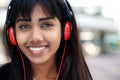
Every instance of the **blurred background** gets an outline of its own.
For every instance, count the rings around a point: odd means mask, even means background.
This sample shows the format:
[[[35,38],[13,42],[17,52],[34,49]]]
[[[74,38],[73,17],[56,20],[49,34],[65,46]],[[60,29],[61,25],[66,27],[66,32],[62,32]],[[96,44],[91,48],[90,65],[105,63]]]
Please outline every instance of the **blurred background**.
[[[75,16],[76,18],[79,31],[80,38],[80,42],[82,45],[83,52],[86,60],[88,64],[88,66],[93,77],[93,80],[120,80],[120,40],[120,6],[118,0],[68,0],[72,7],[75,13]],[[1,39],[2,31],[4,24],[6,16],[6,12],[8,4],[11,1],[9,0],[0,0],[0,66],[10,61],[9,56],[8,58],[4,52],[4,50],[3,45]]]

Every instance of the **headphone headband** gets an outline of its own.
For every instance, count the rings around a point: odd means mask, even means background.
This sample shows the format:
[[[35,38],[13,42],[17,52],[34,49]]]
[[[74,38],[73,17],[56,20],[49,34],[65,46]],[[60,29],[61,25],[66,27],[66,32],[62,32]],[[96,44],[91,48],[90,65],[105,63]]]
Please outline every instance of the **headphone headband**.
[[[12,6],[12,5],[15,0],[11,0],[8,6],[7,10],[6,23],[4,23],[8,26],[9,23],[10,25],[10,21],[11,13],[10,15],[11,11],[10,13]]]
[[[67,0],[63,0],[66,8],[66,12],[68,17],[70,20],[70,22],[73,15],[73,13],[70,9],[70,5],[69,5]]]

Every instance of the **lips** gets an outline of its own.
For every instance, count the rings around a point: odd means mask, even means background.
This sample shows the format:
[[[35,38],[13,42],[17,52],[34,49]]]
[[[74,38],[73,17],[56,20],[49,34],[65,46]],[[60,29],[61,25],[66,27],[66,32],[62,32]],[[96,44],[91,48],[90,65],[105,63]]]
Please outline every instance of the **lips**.
[[[44,50],[46,47],[44,46],[42,47],[29,47],[30,52],[33,54],[41,54]]]

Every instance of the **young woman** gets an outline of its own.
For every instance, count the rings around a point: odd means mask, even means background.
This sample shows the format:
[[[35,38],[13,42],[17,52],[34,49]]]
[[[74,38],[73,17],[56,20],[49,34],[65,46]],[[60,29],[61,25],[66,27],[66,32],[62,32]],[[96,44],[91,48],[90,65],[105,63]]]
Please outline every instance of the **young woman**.
[[[8,6],[8,11],[5,26],[4,28],[3,39],[5,46],[6,52],[10,55],[11,59],[11,63],[7,64],[0,68],[0,80],[92,80],[90,73],[83,56],[79,42],[77,28],[75,19],[74,14],[69,4],[66,0],[13,0],[9,3],[11,4]]]

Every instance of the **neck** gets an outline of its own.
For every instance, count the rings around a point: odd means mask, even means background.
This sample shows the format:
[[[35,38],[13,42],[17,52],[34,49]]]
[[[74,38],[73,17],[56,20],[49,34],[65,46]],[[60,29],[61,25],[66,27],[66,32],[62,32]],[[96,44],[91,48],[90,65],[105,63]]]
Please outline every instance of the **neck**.
[[[47,79],[51,80],[55,80],[57,73],[55,62],[51,61],[53,62],[48,61],[48,62],[41,64],[32,64],[33,74],[33,78],[34,76],[35,80],[49,80]]]

